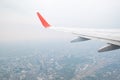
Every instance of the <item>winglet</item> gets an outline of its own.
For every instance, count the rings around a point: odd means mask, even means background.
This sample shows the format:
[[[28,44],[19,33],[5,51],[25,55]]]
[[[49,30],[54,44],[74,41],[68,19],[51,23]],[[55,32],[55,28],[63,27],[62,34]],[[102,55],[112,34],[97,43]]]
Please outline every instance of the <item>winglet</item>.
[[[37,14],[37,15],[41,22],[44,27],[47,28],[51,26],[49,23],[48,25],[48,23],[42,16],[38,11]]]

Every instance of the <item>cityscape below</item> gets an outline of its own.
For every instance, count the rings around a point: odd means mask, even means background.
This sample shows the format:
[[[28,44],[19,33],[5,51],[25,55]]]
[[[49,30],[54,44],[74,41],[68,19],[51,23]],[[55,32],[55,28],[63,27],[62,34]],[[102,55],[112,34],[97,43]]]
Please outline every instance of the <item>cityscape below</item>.
[[[41,43],[34,42],[30,43],[29,42],[25,43],[25,42],[20,43],[8,44],[1,44],[0,49],[1,56],[0,59],[0,80],[120,80],[120,59],[119,50],[103,53],[98,53],[97,51],[97,47],[102,44],[95,42],[91,42],[86,42],[90,44],[79,43],[81,44],[74,44],[62,42]],[[91,48],[91,44],[94,44],[92,43],[96,44],[92,47]]]

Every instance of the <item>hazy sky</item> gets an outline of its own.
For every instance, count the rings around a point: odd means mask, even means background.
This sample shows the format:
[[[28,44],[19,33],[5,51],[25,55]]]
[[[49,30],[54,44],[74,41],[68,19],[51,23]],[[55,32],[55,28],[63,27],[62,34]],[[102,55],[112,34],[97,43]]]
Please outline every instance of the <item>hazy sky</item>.
[[[34,40],[40,40],[63,39],[67,37],[67,36],[70,37],[70,35],[65,33],[57,32],[46,30],[42,27],[40,22],[37,17],[36,14],[37,11],[40,11],[41,13],[47,20],[49,22],[53,25],[57,26],[72,27],[77,27],[100,28],[120,28],[120,0],[0,0],[0,42],[7,41],[15,41]]]

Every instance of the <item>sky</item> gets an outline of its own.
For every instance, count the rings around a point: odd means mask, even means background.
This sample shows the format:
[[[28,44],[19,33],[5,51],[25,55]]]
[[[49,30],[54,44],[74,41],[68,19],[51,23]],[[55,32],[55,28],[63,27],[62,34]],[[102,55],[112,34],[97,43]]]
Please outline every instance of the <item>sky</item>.
[[[69,39],[71,39],[71,37],[75,37],[74,36],[68,33],[58,32],[44,29],[41,24],[36,15],[36,12],[39,11],[51,25],[58,26],[70,27],[93,28],[120,28],[120,0],[0,0],[0,42],[5,42],[24,41],[33,41],[31,40],[40,41],[60,40]]]

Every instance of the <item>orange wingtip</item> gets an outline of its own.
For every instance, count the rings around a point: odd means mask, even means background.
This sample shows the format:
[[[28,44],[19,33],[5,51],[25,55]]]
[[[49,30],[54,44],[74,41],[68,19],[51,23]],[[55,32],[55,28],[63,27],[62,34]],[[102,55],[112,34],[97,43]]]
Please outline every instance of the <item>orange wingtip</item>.
[[[43,26],[46,28],[50,27],[52,25],[48,24],[48,23],[42,16],[38,11],[37,14],[37,15]]]

